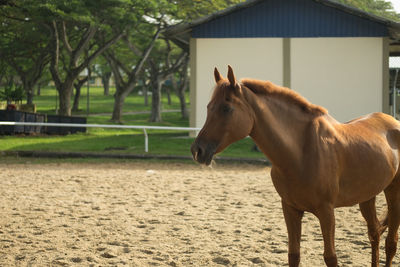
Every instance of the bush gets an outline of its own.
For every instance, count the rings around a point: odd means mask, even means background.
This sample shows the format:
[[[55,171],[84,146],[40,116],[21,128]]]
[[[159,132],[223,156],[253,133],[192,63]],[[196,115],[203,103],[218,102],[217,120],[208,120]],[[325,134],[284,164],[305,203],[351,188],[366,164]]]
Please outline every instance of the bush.
[[[17,103],[17,102],[21,102],[25,95],[25,91],[24,91],[22,86],[16,86],[12,80],[11,82],[4,87],[2,91],[0,91],[0,100],[3,100],[7,102],[8,104],[12,102]]]

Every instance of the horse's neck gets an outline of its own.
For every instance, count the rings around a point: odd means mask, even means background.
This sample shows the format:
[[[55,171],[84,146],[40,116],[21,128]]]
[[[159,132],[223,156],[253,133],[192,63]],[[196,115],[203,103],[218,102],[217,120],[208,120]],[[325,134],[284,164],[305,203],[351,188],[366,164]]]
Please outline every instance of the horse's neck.
[[[305,138],[304,134],[311,120],[311,114],[300,112],[298,108],[285,102],[281,99],[272,97],[261,96],[252,100],[258,102],[251,105],[254,109],[255,119],[254,129],[250,135],[263,152],[271,161],[273,165],[283,167],[289,164],[292,168],[299,164]]]

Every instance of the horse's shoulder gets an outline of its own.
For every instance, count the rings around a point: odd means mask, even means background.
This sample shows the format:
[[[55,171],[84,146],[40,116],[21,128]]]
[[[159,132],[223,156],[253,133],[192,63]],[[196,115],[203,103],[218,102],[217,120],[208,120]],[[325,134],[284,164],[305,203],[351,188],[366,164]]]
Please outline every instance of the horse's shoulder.
[[[325,115],[315,117],[312,122],[313,125],[315,130],[320,132],[323,133],[328,133],[332,134],[336,131],[335,126],[339,124],[333,117],[329,116],[329,114],[325,114]]]
[[[325,115],[315,117],[312,121],[311,126],[312,135],[316,136],[318,140],[322,140],[325,143],[331,143],[336,141],[339,137],[336,127],[338,123],[337,121],[327,114]]]

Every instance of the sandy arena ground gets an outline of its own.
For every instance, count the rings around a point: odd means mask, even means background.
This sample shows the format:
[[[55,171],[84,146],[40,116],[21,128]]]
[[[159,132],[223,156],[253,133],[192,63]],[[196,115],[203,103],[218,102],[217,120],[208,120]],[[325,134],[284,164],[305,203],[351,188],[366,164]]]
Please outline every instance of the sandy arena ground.
[[[268,168],[262,166],[242,165],[217,165],[213,169],[196,165],[169,163],[161,164],[138,162],[121,164],[32,164],[0,165],[0,266],[222,266],[287,266],[287,236],[279,198],[271,182]],[[336,245],[340,266],[368,266],[370,262],[370,251],[365,224],[357,207],[336,209]],[[312,214],[306,214],[303,220],[302,266],[323,266],[323,245],[318,222]],[[384,208],[384,199],[381,195],[378,200],[381,214]],[[400,263],[399,252],[395,259],[394,267]],[[381,241],[381,259],[385,258]]]

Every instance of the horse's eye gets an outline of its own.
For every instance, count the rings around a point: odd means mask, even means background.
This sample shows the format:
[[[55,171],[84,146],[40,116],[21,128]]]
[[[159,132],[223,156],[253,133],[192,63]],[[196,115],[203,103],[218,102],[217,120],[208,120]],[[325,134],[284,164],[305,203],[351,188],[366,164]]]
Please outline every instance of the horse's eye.
[[[223,105],[222,108],[222,112],[225,113],[230,113],[233,109],[228,105]]]

